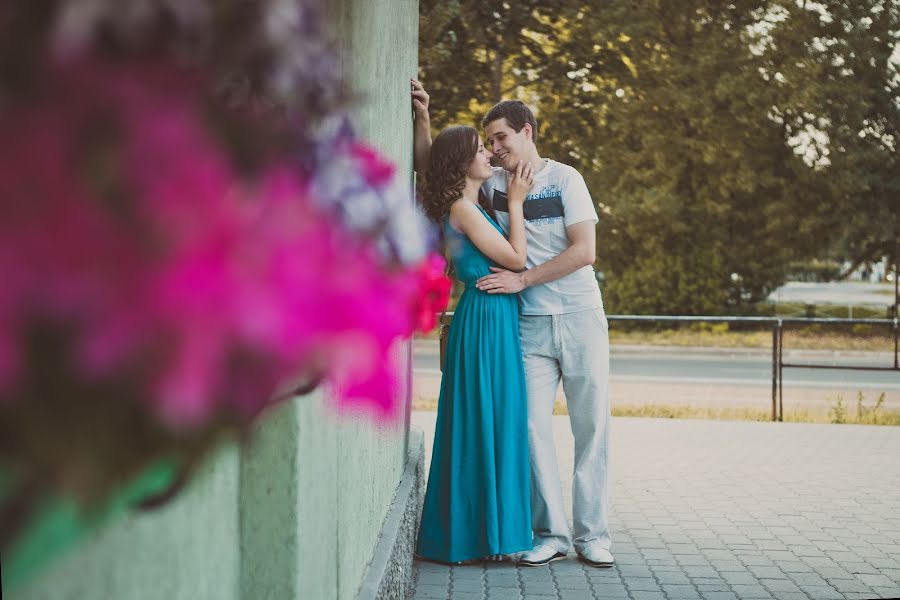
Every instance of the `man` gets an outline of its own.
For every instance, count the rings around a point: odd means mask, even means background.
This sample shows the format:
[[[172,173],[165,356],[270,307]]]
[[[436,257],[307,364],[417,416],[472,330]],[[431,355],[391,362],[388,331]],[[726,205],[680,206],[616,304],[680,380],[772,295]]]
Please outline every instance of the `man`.
[[[520,557],[521,566],[540,566],[565,557],[573,542],[581,560],[595,567],[610,567],[614,564],[608,527],[607,467],[609,414],[608,391],[609,359],[608,325],[592,266],[595,256],[597,214],[582,176],[572,167],[541,157],[536,147],[537,123],[532,111],[521,101],[503,101],[494,106],[482,120],[487,144],[500,166],[483,187],[501,226],[508,231],[509,219],[505,194],[508,178],[519,162],[531,164],[535,172],[533,185],[524,205],[528,253],[525,271],[515,272],[492,267],[493,273],[477,281],[477,288],[488,293],[519,293],[521,310],[520,333],[527,384],[529,444],[532,480],[533,549]],[[560,380],[565,393],[575,445],[573,491],[574,531],[570,532],[563,505],[562,490],[552,429],[552,410]],[[430,147],[429,97],[418,81],[411,82],[415,116],[415,152],[417,169],[427,162],[427,152]]]

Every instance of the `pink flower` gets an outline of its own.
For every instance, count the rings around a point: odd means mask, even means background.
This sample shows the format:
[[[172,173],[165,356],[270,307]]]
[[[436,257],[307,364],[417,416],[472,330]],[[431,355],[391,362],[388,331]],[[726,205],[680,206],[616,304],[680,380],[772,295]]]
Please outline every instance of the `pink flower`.
[[[40,92],[32,104],[0,119],[0,165],[0,194],[11,207],[0,228],[0,272],[6,289],[0,303],[0,394],[22,383],[17,376],[27,362],[42,358],[17,353],[30,326],[50,323],[75,338],[70,363],[88,391],[95,382],[127,380],[130,396],[148,404],[159,418],[179,431],[200,427],[221,415],[249,420],[268,404],[279,383],[298,375],[328,381],[340,407],[368,408],[381,420],[397,416],[399,375],[390,358],[397,341],[434,325],[434,313],[446,304],[450,286],[437,255],[413,266],[386,263],[372,239],[348,230],[314,198],[309,182],[288,162],[269,163],[252,172],[239,171],[227,149],[205,128],[203,85],[158,63],[114,65],[86,61],[61,67],[37,84]],[[393,166],[368,147],[356,144],[351,148],[364,182],[383,191],[393,175]],[[16,389],[15,397],[29,397],[29,391]]]
[[[418,269],[419,283],[419,292],[414,302],[414,308],[417,331],[427,332],[435,327],[438,313],[446,309],[452,287],[452,283],[445,273],[446,262],[439,254],[431,254],[426,258]]]
[[[351,146],[351,154],[356,158],[360,165],[365,178],[368,183],[375,187],[383,187],[390,183],[394,175],[395,171],[394,165],[382,158],[374,149],[362,144],[356,143]]]

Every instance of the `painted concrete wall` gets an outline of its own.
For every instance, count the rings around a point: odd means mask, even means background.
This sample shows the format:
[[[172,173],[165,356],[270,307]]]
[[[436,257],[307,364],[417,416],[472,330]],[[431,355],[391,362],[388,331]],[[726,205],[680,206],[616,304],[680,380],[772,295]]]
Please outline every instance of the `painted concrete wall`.
[[[357,132],[397,164],[398,174],[412,188],[412,125],[409,79],[417,75],[418,55],[418,0],[342,0],[332,4],[330,9],[337,36],[344,44],[344,72],[351,89],[362,94],[361,102],[353,111]],[[407,426],[393,431],[379,431],[360,423],[346,422],[339,427],[337,484],[341,518],[338,524],[337,552],[340,557],[336,598],[342,600],[355,597],[365,568],[370,560],[396,486],[405,466],[407,451]],[[396,359],[402,373],[410,377],[411,355],[407,343],[396,349]],[[411,383],[408,379],[405,384],[408,408]]]
[[[238,600],[240,568],[238,503],[239,450],[232,444],[224,447],[203,466],[197,476],[176,500],[156,511],[132,514],[102,529],[56,561],[36,579],[8,596],[15,600],[61,600],[150,599],[193,600],[207,598]]]
[[[402,422],[391,428],[374,427],[370,422],[351,415],[338,416],[323,393],[315,393],[281,406],[260,423],[250,448],[241,453],[242,598],[341,600],[355,598],[372,555],[405,465],[407,430]]]
[[[248,444],[227,446],[209,460],[198,478],[174,501],[156,512],[135,514],[113,523],[48,568],[40,577],[9,596],[18,600],[106,599],[295,599],[344,600],[356,597],[406,462],[408,418],[391,428],[378,428],[362,417],[337,416],[322,393],[317,392],[279,406],[262,419]],[[398,176],[412,185],[412,131],[408,79],[417,74],[418,0],[339,0],[329,5],[330,16],[348,55],[344,67],[348,88],[362,92],[361,102],[353,110],[357,131],[398,165]],[[411,373],[409,344],[399,344],[394,358],[404,379],[402,400],[408,409]]]

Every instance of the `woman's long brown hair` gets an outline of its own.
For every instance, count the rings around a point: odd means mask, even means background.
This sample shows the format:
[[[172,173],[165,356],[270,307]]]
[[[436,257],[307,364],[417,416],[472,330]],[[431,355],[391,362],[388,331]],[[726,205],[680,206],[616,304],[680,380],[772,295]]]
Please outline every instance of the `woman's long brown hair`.
[[[435,138],[432,144],[423,197],[423,207],[428,217],[436,223],[441,223],[449,213],[451,205],[462,196],[468,170],[478,151],[479,137],[476,129],[468,126],[459,125],[446,128]],[[479,204],[494,218],[494,211],[483,194],[479,192]]]

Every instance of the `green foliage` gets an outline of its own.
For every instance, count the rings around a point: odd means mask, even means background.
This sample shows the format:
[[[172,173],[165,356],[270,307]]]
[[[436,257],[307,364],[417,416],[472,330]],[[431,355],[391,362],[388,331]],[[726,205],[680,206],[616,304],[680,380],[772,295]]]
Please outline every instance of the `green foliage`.
[[[873,425],[883,424],[892,425],[900,424],[900,415],[895,411],[883,412],[886,395],[883,391],[870,407],[865,404],[866,398],[862,391],[857,391],[856,413],[855,418],[851,418],[848,410],[844,403],[843,394],[838,394],[829,411],[829,422],[838,424],[849,423]]]
[[[625,0],[498,3],[422,1],[422,76],[432,95],[436,128],[457,122],[478,124],[485,109],[502,97],[517,97],[537,108],[540,153],[573,165],[584,174],[602,217],[598,229],[598,260],[606,276],[606,305],[612,313],[712,314],[741,312],[781,284],[792,263],[838,253],[859,261],[893,254],[900,210],[900,172],[895,145],[900,141],[899,66],[891,57],[900,39],[900,5],[883,0],[829,1],[820,3],[750,0],[722,3],[705,0],[635,3]]]
[[[883,391],[877,398],[873,406],[869,407],[865,406],[864,401],[865,399],[862,391],[858,391],[857,406],[857,423],[878,424],[886,395]]]
[[[841,266],[835,261],[826,261],[813,259],[809,261],[798,261],[790,263],[787,268],[787,278],[791,281],[820,282],[829,282],[837,280],[841,274]]]
[[[831,407],[829,410],[829,418],[831,423],[842,424],[847,422],[847,409],[844,403],[843,394],[838,394]]]

